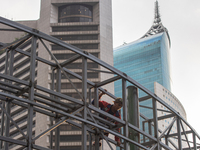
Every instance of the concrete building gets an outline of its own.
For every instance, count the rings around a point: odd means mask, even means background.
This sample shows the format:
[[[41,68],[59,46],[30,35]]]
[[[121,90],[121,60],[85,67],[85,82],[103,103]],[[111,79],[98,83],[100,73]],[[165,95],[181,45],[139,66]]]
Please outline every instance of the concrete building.
[[[19,23],[36,29],[49,35],[53,36],[92,54],[107,63],[113,66],[112,35],[112,19],[111,0],[41,0],[40,18],[38,20],[28,21],[16,21]],[[72,150],[77,150],[81,149],[81,131],[67,124],[60,125],[60,149],[63,150],[67,149]],[[29,73],[29,62],[28,58],[20,54],[16,53],[14,56],[15,59],[14,64],[14,76],[24,80],[29,80],[27,77]],[[37,63],[37,72],[36,76],[37,84],[46,87],[50,88],[51,84],[50,82],[52,70],[46,65],[42,63]],[[50,123],[50,118],[37,112],[34,116],[35,119],[33,131],[34,135],[38,135],[49,127]],[[45,43],[59,61],[62,62],[76,54],[47,42]],[[24,130],[26,130],[26,114],[28,113],[18,106],[13,105],[11,110],[14,120],[18,120],[19,126]],[[0,42],[10,43],[25,35],[21,32],[9,32],[1,31]],[[70,85],[68,80],[63,77],[61,84],[61,93],[63,93],[78,99],[80,98],[74,89]],[[91,81],[95,82],[104,80],[114,75],[105,74],[100,72],[98,73],[88,70],[88,77]],[[45,59],[53,61],[41,43],[38,41],[37,55]],[[79,74],[81,74],[81,61],[80,59],[65,67]],[[36,141],[36,144],[46,147],[51,147],[51,146],[48,134]],[[4,74],[5,52],[0,57],[1,66],[0,67],[0,72]],[[90,69],[94,69],[105,70],[97,65],[89,62],[87,67]],[[81,81],[72,78],[73,82],[81,93]],[[20,139],[17,130],[11,131],[10,135],[17,139]],[[104,87],[110,92],[114,94],[114,84],[110,84],[109,86]],[[18,150],[23,149],[22,147],[12,144],[9,149]],[[28,53],[30,50],[30,45],[24,45]],[[0,28],[6,28],[2,24]],[[52,146],[55,146],[53,141]]]
[[[155,94],[168,104],[174,109],[178,112],[179,112],[182,117],[186,120],[187,120],[186,112],[183,106],[176,96],[159,83],[155,82],[154,85],[154,90]],[[172,116],[171,119],[169,116],[169,118],[164,120],[160,120],[158,123],[158,128],[163,131],[165,130],[172,121],[173,120]],[[163,109],[167,112],[158,112],[158,117],[163,116],[169,115],[171,114],[166,111],[170,111],[168,109],[161,104],[159,103],[157,103],[157,108],[159,109]],[[177,126],[175,122],[171,129],[170,134],[176,133],[177,131]],[[176,138],[170,138],[170,140],[178,146]],[[182,145],[183,147],[187,147],[187,143],[185,142],[183,142]],[[184,123],[183,126],[186,132],[187,127]],[[172,147],[171,143],[169,143],[169,146]],[[164,140],[162,138],[162,140],[164,144]]]

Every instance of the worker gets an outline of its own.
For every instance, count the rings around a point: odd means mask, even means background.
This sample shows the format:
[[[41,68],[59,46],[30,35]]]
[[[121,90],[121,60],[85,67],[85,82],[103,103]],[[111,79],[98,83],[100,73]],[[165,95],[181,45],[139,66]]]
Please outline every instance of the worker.
[[[101,109],[102,110],[120,119],[121,119],[121,113],[120,115],[119,111],[122,107],[123,106],[122,102],[122,98],[116,98],[114,102],[114,104],[111,104],[105,101],[102,101],[101,98],[105,93],[103,91],[100,95],[99,93],[99,106]],[[119,137],[115,136],[115,141],[116,141],[118,146],[120,146],[121,143]],[[100,116],[103,118],[107,120],[110,120],[111,122],[111,119],[105,116]],[[107,136],[110,134],[106,132],[106,133],[103,134]],[[118,128],[117,131],[120,132],[120,128]],[[93,106],[94,104],[94,99],[92,102]],[[115,121],[114,123],[117,124],[119,123]],[[99,143],[99,146],[101,146],[101,143]],[[105,91],[107,91],[106,89]]]

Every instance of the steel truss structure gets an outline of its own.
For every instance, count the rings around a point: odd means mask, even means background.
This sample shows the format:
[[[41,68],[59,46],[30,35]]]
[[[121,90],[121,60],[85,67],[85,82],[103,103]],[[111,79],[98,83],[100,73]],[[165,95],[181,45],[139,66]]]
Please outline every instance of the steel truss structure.
[[[103,134],[106,132],[118,137],[123,141],[119,148],[126,150],[129,148],[129,145],[134,145],[136,149],[152,150],[155,149],[159,150],[164,149],[170,150],[174,149],[183,150],[192,149],[197,150],[200,146],[197,142],[200,138],[196,131],[191,126],[180,114],[160,98],[124,73],[97,58],[89,53],[55,38],[45,34],[37,30],[0,17],[0,23],[13,28],[11,29],[0,29],[8,32],[13,30],[25,32],[25,36],[11,43],[1,43],[2,46],[0,50],[6,50],[5,69],[5,73],[0,73],[0,92],[1,124],[0,147],[6,150],[9,149],[9,143],[20,145],[29,150],[33,149],[42,150],[48,150],[53,149],[51,144],[50,148],[46,148],[35,144],[42,136],[55,130],[55,149],[59,150],[59,127],[63,122],[67,122],[71,125],[78,127],[82,130],[82,150],[92,149],[92,141],[86,138],[93,136],[95,137],[95,150],[99,149],[99,140],[100,138],[104,139],[112,150],[114,149],[111,144],[117,145],[117,142]],[[148,134],[143,128],[128,122],[127,103],[127,97],[126,86],[128,82],[132,84],[137,91],[139,89],[146,93],[145,97],[138,98],[137,93],[133,95],[136,102],[148,100],[152,100],[153,107],[139,106],[144,108],[153,110],[153,118],[148,118],[139,112],[136,104],[134,109],[137,115],[144,119],[143,126],[147,123],[149,128]],[[103,111],[98,108],[98,92],[100,91],[104,92],[110,97],[115,99],[116,97],[101,87],[117,80],[121,80],[122,87],[123,109],[123,120],[117,118]],[[30,58],[30,74],[29,81],[24,81],[13,76],[13,69],[14,53],[20,53]],[[48,89],[39,85],[35,81],[35,75],[36,61],[40,62],[49,66],[52,68],[52,85],[51,89]],[[55,120],[47,130],[38,135],[32,136],[33,114],[35,112],[43,114],[55,119]],[[101,82],[95,83],[87,79],[88,60],[97,64],[106,70],[101,72],[106,73],[113,74],[113,77]],[[27,131],[25,134],[11,117],[11,103],[28,109]],[[59,63],[55,56],[54,56],[44,42],[48,42],[62,47],[77,54],[64,62]],[[69,81],[80,97],[80,100],[61,93],[61,74],[63,74]],[[67,64],[73,63],[77,59],[82,59],[82,76],[75,73],[64,67]],[[47,60],[36,55],[37,43],[38,41],[45,47],[51,57],[55,62]],[[25,140],[12,139],[9,135],[9,129],[10,123],[11,121],[23,136]],[[174,118],[166,129],[162,131],[158,127],[159,120],[164,120],[170,118]],[[31,40],[31,52],[29,53],[19,48],[20,45]],[[78,90],[69,75],[82,81],[82,91]],[[157,111],[166,111],[165,109],[157,109],[158,102],[167,108],[168,115],[158,116]],[[101,114],[108,117],[119,123],[116,125],[111,121],[105,120],[98,116]],[[171,133],[171,128],[175,123],[177,127],[177,133]],[[141,138],[135,139],[130,136],[130,131],[134,131],[134,135]],[[91,92],[94,92],[94,105],[91,104]],[[192,134],[193,140],[188,140],[188,134]],[[116,131],[117,128],[123,128],[122,133]],[[177,139],[177,143],[174,143],[171,139]],[[183,142],[187,143],[187,147],[183,147]],[[187,131],[183,126],[187,126]],[[96,72],[101,70],[92,70]],[[54,77],[56,72],[56,80]],[[67,102],[63,102],[62,100],[66,100]],[[54,86],[56,82],[56,88]],[[52,137],[50,141],[52,143]],[[86,142],[89,140],[89,144]]]

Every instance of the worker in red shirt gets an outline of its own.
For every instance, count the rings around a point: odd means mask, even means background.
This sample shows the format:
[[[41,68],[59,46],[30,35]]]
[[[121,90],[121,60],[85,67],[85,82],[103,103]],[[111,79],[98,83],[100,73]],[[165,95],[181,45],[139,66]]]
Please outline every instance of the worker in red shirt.
[[[101,92],[103,93],[99,94],[99,106],[101,109],[102,110],[120,119],[121,119],[121,113],[120,115],[119,111],[122,107],[123,106],[122,103],[122,98],[116,98],[114,102],[114,104],[111,104],[107,102],[100,100],[101,98],[105,93]],[[117,145],[120,146],[121,143],[119,137],[115,136],[115,141],[117,141]],[[108,120],[110,119],[105,116],[102,117]],[[108,136],[109,133],[104,133],[104,135]],[[119,131],[117,132],[120,132],[120,128],[116,129]],[[93,106],[94,104],[94,99],[92,102]],[[119,123],[115,121],[114,123],[117,124]],[[99,145],[101,146],[101,142]],[[105,91],[107,91],[106,89]]]

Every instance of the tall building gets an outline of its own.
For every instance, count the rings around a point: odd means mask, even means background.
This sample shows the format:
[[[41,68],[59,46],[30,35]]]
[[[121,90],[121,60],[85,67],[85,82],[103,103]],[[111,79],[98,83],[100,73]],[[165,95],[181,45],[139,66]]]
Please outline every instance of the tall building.
[[[168,31],[162,24],[159,11],[158,3],[156,0],[155,5],[155,9],[154,20],[153,24],[146,34],[140,38],[140,39],[127,44],[125,44],[114,49],[113,54],[114,52],[114,67],[125,73],[129,76],[148,89],[152,92],[157,94],[160,88],[170,94],[168,95],[172,95],[171,90],[170,63],[170,39]],[[173,95],[169,103],[166,99],[167,95],[163,97],[163,94],[159,93],[159,97],[165,101],[171,106],[171,100],[175,104],[176,102],[176,107],[173,107],[186,119],[186,114],[184,109],[180,102]],[[115,94],[118,98],[122,96],[121,81],[115,81]],[[153,112],[151,109],[147,109],[140,106],[140,112],[148,118],[153,118]],[[140,104],[145,106],[152,107],[152,100],[141,101]],[[168,124],[169,121],[165,122],[159,122],[160,129],[164,129]],[[147,94],[139,90],[139,97],[143,97]],[[142,129],[142,124],[143,119],[140,117],[140,126]],[[164,109],[159,103],[157,108]],[[145,131],[148,132],[148,126],[145,126]],[[127,83],[127,87],[131,84]],[[162,114],[158,114],[161,116]]]
[[[16,21],[19,23],[29,26],[54,37],[62,40],[79,48],[90,53],[109,64],[113,66],[112,35],[112,19],[111,0],[45,0],[41,0],[40,18],[38,20],[28,21]],[[81,150],[81,131],[67,124],[60,125],[60,149],[63,150],[67,149],[72,150]],[[14,76],[24,80],[28,80],[30,62],[27,57],[17,53],[14,56],[15,60],[14,65]],[[37,84],[47,88],[51,88],[51,82],[50,82],[52,70],[46,65],[42,63],[38,63],[36,68],[37,72]],[[50,123],[50,119],[47,116],[37,113],[33,115],[35,119],[33,131],[34,135],[38,135],[49,127]],[[54,45],[50,43],[46,42],[46,45],[56,57],[60,63],[75,55],[75,54],[66,49]],[[26,117],[27,111],[23,111],[23,109],[18,106],[12,106],[11,112],[14,119],[25,132],[26,128]],[[71,96],[78,99],[80,98],[69,82],[64,76],[62,76],[61,87],[61,93]],[[0,37],[0,42],[10,43],[24,35],[22,32],[9,32],[2,31]],[[112,76],[114,76],[88,70],[88,77],[91,81],[96,82],[102,81]],[[46,50],[38,40],[37,55],[45,59],[53,61]],[[80,75],[81,73],[82,60],[79,59],[72,64],[64,66]],[[49,135],[47,134],[36,141],[36,144],[46,147],[50,147]],[[91,62],[88,62],[88,69],[104,69]],[[81,83],[78,79],[72,79],[77,89],[81,91]],[[11,132],[13,138],[19,139],[24,137],[19,137],[17,130]],[[22,147],[11,144],[9,149],[18,150],[23,149]],[[114,93],[114,84],[105,87],[109,92]],[[5,64],[5,52],[0,57],[1,64]],[[1,65],[0,72],[4,74],[4,65]],[[27,51],[30,52],[30,42],[27,46]],[[0,25],[1,29],[6,26]],[[55,145],[53,141],[53,148]]]
[[[161,20],[158,8],[158,3],[156,0],[155,5],[155,16],[153,24],[147,33],[138,40],[118,47],[114,49],[114,67],[125,73],[151,91],[154,92],[154,82],[157,82],[163,86],[170,91],[171,90],[170,81],[170,62],[169,58],[170,38],[167,29],[163,26]],[[115,93],[117,96],[121,96],[121,93],[119,81],[115,82]],[[141,90],[139,93],[139,97],[145,96],[145,92],[144,94]],[[148,112],[142,112],[149,117],[152,115]],[[151,106],[151,102],[145,102],[144,101],[145,105]]]

